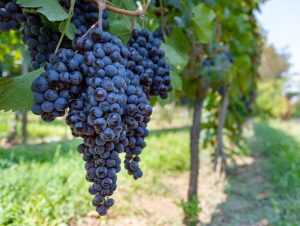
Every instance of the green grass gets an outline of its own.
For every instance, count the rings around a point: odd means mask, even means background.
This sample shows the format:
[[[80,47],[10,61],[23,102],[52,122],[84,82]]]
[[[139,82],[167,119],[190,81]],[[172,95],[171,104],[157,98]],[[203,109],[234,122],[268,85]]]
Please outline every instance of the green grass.
[[[35,143],[43,139],[49,139],[58,138],[60,139],[65,137],[70,138],[72,137],[68,127],[67,128],[63,120],[64,119],[58,119],[53,122],[49,123],[42,122],[40,118],[39,117],[32,114],[28,114],[28,125],[27,129],[28,133],[28,138],[30,142],[31,143]],[[12,120],[16,116],[12,113],[0,113],[0,140],[9,134],[10,129]],[[17,124],[17,140],[20,140],[20,133],[21,129],[20,128],[21,126],[20,119]]]
[[[57,225],[68,222],[72,218],[86,215],[88,211],[93,209],[90,203],[92,198],[87,192],[89,183],[85,181],[85,172],[81,156],[77,153],[76,147],[81,140],[73,140],[75,141],[48,143],[36,145],[21,145],[6,149],[0,149],[0,225]],[[188,129],[183,129],[169,130],[152,132],[147,141],[148,145],[142,156],[142,166],[146,175],[143,179],[135,181],[122,170],[119,179],[120,194],[122,191],[122,198],[117,210],[120,214],[128,214],[129,208],[131,214],[141,211],[139,207],[135,207],[129,203],[136,191],[143,191],[150,195],[163,195],[170,192],[168,188],[163,182],[163,178],[170,173],[178,173],[187,169],[188,165]]]
[[[0,197],[1,201],[0,208],[0,225],[48,225],[56,225],[62,222],[65,222],[73,216],[82,214],[89,207],[86,201],[89,197],[86,191],[87,187],[84,177],[80,160],[74,156],[73,144],[61,143],[57,144],[49,144],[32,146],[16,147],[9,150],[2,150],[0,155],[2,168],[0,174]]]
[[[300,127],[294,126],[283,127],[284,130],[278,128],[278,123],[274,123],[273,126],[266,123],[260,123],[255,126],[256,139],[253,144],[253,147],[257,146],[267,160],[266,173],[273,186],[273,207],[278,213],[280,217],[278,221],[273,223],[277,225],[300,225],[300,145],[299,141]]]

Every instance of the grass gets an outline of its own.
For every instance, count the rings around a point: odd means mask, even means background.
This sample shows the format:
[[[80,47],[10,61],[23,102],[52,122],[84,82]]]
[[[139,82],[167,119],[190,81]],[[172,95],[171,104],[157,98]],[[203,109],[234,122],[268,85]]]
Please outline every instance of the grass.
[[[88,210],[94,209],[90,203],[92,198],[88,193],[88,184],[85,180],[85,171],[83,167],[83,162],[80,156],[76,151],[76,147],[81,140],[73,140],[75,141],[46,143],[34,145],[21,145],[6,149],[0,149],[0,219],[0,225],[57,225],[68,222],[71,218],[85,216]],[[185,127],[184,129],[169,130],[152,132],[147,141],[148,145],[142,156],[143,163],[142,164],[146,176],[141,180],[135,181],[127,175],[125,171],[122,171],[119,180],[120,190],[122,194],[121,202],[118,209],[118,213],[128,214],[128,208],[131,214],[137,213],[142,214],[141,208],[132,206],[129,202],[138,191],[142,191],[149,195],[164,195],[171,191],[168,188],[163,182],[166,175],[170,173],[178,173],[187,170],[188,164],[188,131]]]
[[[49,144],[33,146],[28,146],[20,148],[16,147],[11,150],[1,150],[1,163],[2,169],[0,175],[0,197],[1,201],[0,210],[0,225],[49,225],[56,225],[62,222],[66,222],[72,216],[84,213],[84,210],[89,207],[86,201],[89,198],[86,192],[87,187],[82,170],[82,166],[79,158],[74,158],[74,151],[72,145],[65,143],[60,143],[56,144]]]
[[[255,131],[257,138],[253,145],[260,147],[260,150],[268,161],[266,168],[266,173],[273,186],[272,192],[273,198],[272,200],[274,209],[278,212],[279,220],[273,224],[280,225],[300,225],[300,149],[299,136],[300,132],[300,128],[294,125],[284,126],[284,130],[278,128],[278,123],[274,123],[274,126],[263,123],[262,124],[256,124]]]
[[[28,138],[30,142],[30,143],[34,143],[39,142],[46,139],[46,140],[66,138],[72,138],[71,134],[69,130],[65,125],[63,119],[58,119],[51,123],[45,123],[40,120],[39,117],[32,114],[28,114],[28,129],[27,127],[28,134]],[[11,113],[0,113],[0,140],[9,134],[11,123],[15,115]],[[20,140],[20,133],[21,129],[20,128],[21,126],[20,119],[17,124],[17,139]]]
[[[26,145],[19,145],[6,149],[0,148],[0,225],[65,225],[72,220],[77,220],[87,215],[88,211],[92,210],[91,197],[87,192],[89,184],[85,179],[85,172],[82,159],[76,151],[76,147],[81,141],[80,140],[64,141]],[[297,140],[300,130],[295,124],[272,122],[273,123],[256,122],[254,128],[254,135],[249,141],[249,146],[257,156],[255,162],[247,167],[240,167],[240,174],[228,177],[227,200],[218,207],[228,218],[218,223],[218,212],[217,211],[210,225],[230,226],[241,225],[242,219],[246,220],[246,223],[256,223],[265,216],[272,225],[284,226],[288,225],[295,226],[299,225],[300,201],[300,146]],[[152,130],[147,140],[147,146],[142,155],[142,165],[145,175],[141,180],[134,181],[123,169],[118,177],[118,189],[115,194],[116,204],[110,214],[111,218],[124,216],[143,217],[150,217],[144,205],[136,205],[140,197],[147,196],[159,199],[165,197],[174,199],[176,203],[181,203],[168,179],[172,177],[180,176],[188,171],[189,163],[189,127],[174,129]],[[37,121],[33,121],[30,133],[32,138],[37,134],[53,133],[61,136],[64,132],[63,124],[59,121],[55,124],[46,125]],[[201,159],[203,161],[209,161],[209,152],[205,152]],[[267,196],[261,199],[257,195],[265,191],[269,192]],[[171,222],[166,225],[175,225],[175,221]],[[178,187],[179,192],[184,188]],[[0,130],[5,127],[2,124]],[[48,133],[46,127],[49,126]],[[180,225],[177,220],[176,224]],[[263,180],[259,180],[262,176]]]
[[[59,118],[54,121],[50,123],[45,123],[37,116],[29,113],[27,116],[28,118],[28,129],[27,127],[29,143],[33,144],[38,143],[45,141],[50,142],[48,141],[67,139],[72,139],[71,133],[68,127],[62,118]],[[160,129],[165,128],[176,127],[181,127],[184,125],[189,125],[191,116],[188,110],[177,107],[174,109],[168,110],[172,112],[172,122],[169,120],[170,116],[166,112],[168,108],[160,108],[156,107],[152,116],[152,120],[150,122],[148,126],[153,130],[158,128]],[[0,112],[0,140],[8,135],[11,127],[11,123],[15,116],[15,114],[8,112],[6,113]],[[17,141],[20,141],[20,130],[21,124],[19,119],[17,126]]]

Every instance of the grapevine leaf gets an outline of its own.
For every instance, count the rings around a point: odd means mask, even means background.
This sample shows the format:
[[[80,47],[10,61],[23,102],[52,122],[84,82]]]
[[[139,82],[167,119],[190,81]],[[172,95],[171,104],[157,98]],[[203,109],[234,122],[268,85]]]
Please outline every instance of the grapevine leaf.
[[[24,75],[19,76],[12,78],[0,78],[0,110],[8,111],[13,110],[11,111],[22,110],[30,110],[32,104],[31,89],[31,84],[34,79],[42,73],[44,69],[42,68],[39,69]]]
[[[157,103],[158,99],[158,97],[154,96],[155,97],[151,97],[150,102],[151,106],[153,106]]]
[[[171,66],[171,73],[172,83],[175,89],[180,90],[182,89],[182,84],[180,76],[179,76],[182,71],[186,65],[188,61],[189,43],[185,35],[180,28],[176,27],[174,27],[174,28],[171,35],[167,38],[165,43],[161,45],[163,50],[165,50],[166,56],[166,57]]]
[[[127,22],[128,21],[119,19],[117,20],[112,20],[112,22],[110,22],[109,29],[111,33],[120,38],[125,42],[128,40],[131,35],[131,30],[130,30]]]
[[[36,8],[38,12],[46,16],[49,21],[62,21],[68,18],[68,14],[59,3],[58,0],[17,0],[17,3],[24,8]]]
[[[42,21],[43,24],[47,26],[45,27],[47,27],[54,31],[57,31],[60,24],[60,21],[52,22],[47,19],[44,15],[41,15],[40,17]]]
[[[169,63],[173,66],[179,70],[184,68],[183,67],[186,65],[188,59],[185,55],[181,55],[181,51],[179,51],[173,46],[166,44],[162,44],[162,48],[165,52],[166,53],[166,57]]]
[[[189,42],[187,38],[182,29],[178,27],[174,27],[171,34],[168,37],[165,42],[166,42],[166,44],[173,46],[178,51],[182,54],[185,53],[183,57],[186,58],[186,62],[188,58],[188,56],[187,52],[189,51]]]
[[[211,40],[212,36],[213,26],[213,22],[216,15],[215,14],[212,9],[209,8],[203,4],[199,4],[193,8],[193,12],[194,16],[192,22],[192,27],[193,27],[196,34],[199,42],[203,43],[207,43]]]
[[[75,37],[76,30],[76,26],[72,23],[68,24],[68,20],[65,20],[61,22],[59,26],[59,30],[62,34],[65,31],[65,35],[69,38],[67,39],[73,40]],[[67,25],[67,29],[65,30],[65,29]]]
[[[182,81],[178,72],[176,69],[172,69],[171,72],[171,79],[173,87],[177,90],[182,91]]]
[[[9,84],[13,81],[13,78],[9,77],[7,78],[0,78],[0,94],[1,92],[5,87],[6,86]]]

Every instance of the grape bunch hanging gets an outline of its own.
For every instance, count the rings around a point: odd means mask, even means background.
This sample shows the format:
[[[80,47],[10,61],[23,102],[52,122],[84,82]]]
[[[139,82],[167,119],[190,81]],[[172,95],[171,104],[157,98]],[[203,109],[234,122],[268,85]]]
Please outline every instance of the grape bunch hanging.
[[[77,148],[85,163],[87,181],[92,183],[89,189],[89,193],[94,196],[92,203],[99,215],[106,215],[108,209],[115,203],[111,197],[117,188],[117,174],[121,169],[122,164],[120,154],[125,153],[124,167],[131,176],[135,179],[142,177],[143,173],[140,167],[140,155],[146,144],[145,139],[149,133],[147,127],[152,111],[149,99],[153,96],[167,97],[172,88],[170,77],[170,68],[166,61],[164,51],[160,49],[161,41],[146,29],[140,30],[134,29],[128,43],[124,44],[121,39],[105,31],[108,27],[108,14],[105,10],[102,16],[102,26],[95,26],[99,18],[98,7],[92,1],[84,0],[76,0],[72,22],[77,28],[75,40],[71,41],[65,38],[61,44],[60,48],[55,51],[60,37],[59,32],[53,30],[44,24],[39,14],[23,13],[14,1],[1,1],[0,8],[0,27],[2,31],[17,30],[20,26],[24,42],[27,46],[32,60],[32,68],[44,67],[44,72],[32,82],[32,94],[34,102],[32,106],[32,112],[40,116],[44,121],[49,122],[66,115],[66,122],[75,137],[81,137],[84,141]],[[70,7],[70,0],[59,0],[60,3],[67,11]],[[10,16],[4,17],[2,11],[11,10]],[[12,4],[17,7],[16,9],[10,6]],[[15,26],[15,20],[19,23]]]

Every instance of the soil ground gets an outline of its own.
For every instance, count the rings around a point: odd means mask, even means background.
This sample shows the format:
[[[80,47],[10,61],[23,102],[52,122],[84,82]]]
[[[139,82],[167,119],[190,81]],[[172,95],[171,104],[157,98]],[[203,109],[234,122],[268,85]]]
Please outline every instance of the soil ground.
[[[212,171],[212,166],[209,162],[202,166],[200,173],[199,192],[200,203],[202,211],[199,216],[200,221],[199,225],[208,226],[221,226],[225,225],[236,226],[265,226],[269,225],[268,220],[263,216],[274,211],[268,207],[269,205],[264,200],[268,200],[268,188],[270,185],[265,179],[263,174],[264,162],[258,154],[251,157],[245,157],[237,159],[237,166],[230,170],[231,174],[225,178],[223,175],[219,175]],[[178,205],[175,200],[185,200],[188,180],[188,173],[184,173],[173,176],[168,176],[166,184],[171,190],[170,195],[166,196],[153,196],[138,194],[134,200],[135,205],[141,207],[140,213],[133,216],[122,216],[110,215],[110,219],[98,220],[96,212],[91,212],[84,218],[69,224],[72,226],[120,226],[178,226],[183,225],[182,221],[183,217],[182,209]]]

